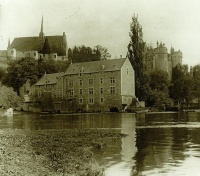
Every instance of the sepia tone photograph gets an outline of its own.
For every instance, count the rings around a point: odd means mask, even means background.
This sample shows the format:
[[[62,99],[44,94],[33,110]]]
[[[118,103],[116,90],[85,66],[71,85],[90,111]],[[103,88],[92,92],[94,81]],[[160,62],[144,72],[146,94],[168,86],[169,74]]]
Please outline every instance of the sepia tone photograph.
[[[5,176],[184,176],[199,176],[200,170],[200,39],[200,4],[198,0],[188,1],[176,0],[172,1],[166,0],[42,0],[0,0],[0,175]]]

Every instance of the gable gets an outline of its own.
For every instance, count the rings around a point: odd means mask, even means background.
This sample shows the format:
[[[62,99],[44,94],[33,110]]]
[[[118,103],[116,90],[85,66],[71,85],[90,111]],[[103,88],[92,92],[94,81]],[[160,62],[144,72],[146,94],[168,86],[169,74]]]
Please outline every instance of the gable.
[[[47,74],[43,75],[41,79],[34,85],[36,86],[49,85],[56,84],[59,77],[60,79],[63,74],[63,72],[61,72],[59,73]]]

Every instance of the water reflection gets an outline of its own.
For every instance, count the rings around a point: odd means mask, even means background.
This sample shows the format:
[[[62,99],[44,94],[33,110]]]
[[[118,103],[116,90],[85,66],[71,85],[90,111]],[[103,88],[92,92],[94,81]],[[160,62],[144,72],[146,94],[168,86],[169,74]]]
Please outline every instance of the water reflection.
[[[178,113],[180,114],[147,114],[141,118],[138,122],[138,126],[142,126],[142,128],[136,128],[137,137],[136,144],[138,150],[134,158],[136,160],[136,164],[133,168],[132,174],[135,175],[193,175],[197,174],[200,170],[199,166],[200,160],[199,156],[200,146],[200,139],[196,136],[199,136],[200,132],[200,126],[199,124],[200,118],[199,114],[195,113],[190,114],[186,113],[187,114]],[[195,166],[195,170],[189,166],[190,161]],[[197,123],[194,129],[193,126],[192,127],[190,122],[194,122]],[[183,127],[177,125],[184,122],[185,126]],[[165,128],[167,124],[168,128]],[[148,128],[149,125],[152,128]]]
[[[102,139],[101,143],[106,143],[106,147],[99,150],[97,149],[93,149],[95,159],[99,162],[101,166],[105,168],[106,175],[121,175],[125,176],[134,175],[190,175],[195,176],[199,174],[200,170],[200,113],[190,112],[185,113],[169,113],[133,114],[108,113],[104,114],[82,114],[58,115],[40,114],[18,113],[11,117],[0,117],[0,128],[37,130],[50,129],[95,128],[110,128],[129,135],[125,138],[119,139],[108,138],[106,139]]]

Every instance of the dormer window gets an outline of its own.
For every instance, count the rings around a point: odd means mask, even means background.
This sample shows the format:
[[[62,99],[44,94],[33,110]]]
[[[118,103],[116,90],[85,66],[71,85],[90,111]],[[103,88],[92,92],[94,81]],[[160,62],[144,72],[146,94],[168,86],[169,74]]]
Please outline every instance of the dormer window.
[[[84,68],[82,66],[79,73],[79,76],[82,76],[84,71]]]

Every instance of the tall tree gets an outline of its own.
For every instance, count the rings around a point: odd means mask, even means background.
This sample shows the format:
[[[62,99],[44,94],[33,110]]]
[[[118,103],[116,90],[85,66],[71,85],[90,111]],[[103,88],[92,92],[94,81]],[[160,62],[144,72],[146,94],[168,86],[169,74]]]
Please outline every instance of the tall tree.
[[[40,53],[45,54],[50,54],[51,53],[51,49],[49,45],[48,39],[46,36],[45,40],[42,50],[41,49]]]
[[[170,96],[174,99],[174,102],[178,104],[178,106],[184,103],[186,103],[188,106],[189,104],[189,103],[192,99],[193,95],[193,91],[194,83],[192,79],[190,74],[189,74],[187,65],[182,65],[178,64],[180,65],[175,66],[172,71],[172,84],[169,88],[170,92]]]
[[[136,96],[141,100],[146,100],[146,99],[148,95],[149,88],[148,83],[148,78],[145,67],[143,55],[144,48],[145,44],[143,41],[143,36],[142,27],[139,23],[138,18],[137,16],[133,16],[132,19],[132,21],[130,25],[130,32],[129,34],[130,38],[130,42],[128,46],[128,52],[127,56],[129,59],[135,71],[135,78],[136,92]]]

